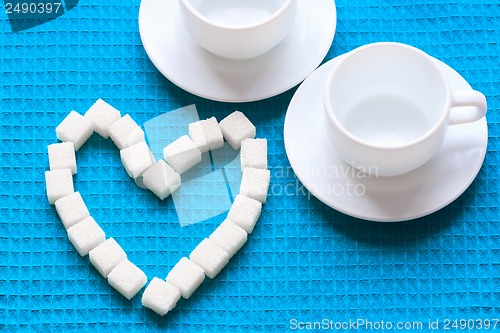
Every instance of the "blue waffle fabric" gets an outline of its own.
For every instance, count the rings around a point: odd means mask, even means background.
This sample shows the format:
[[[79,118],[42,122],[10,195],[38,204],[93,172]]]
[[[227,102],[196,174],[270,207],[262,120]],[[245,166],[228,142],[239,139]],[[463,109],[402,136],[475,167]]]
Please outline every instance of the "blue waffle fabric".
[[[331,320],[339,323],[363,319],[374,322],[422,321],[426,332],[428,321],[451,319],[491,319],[500,317],[499,115],[500,107],[500,4],[498,0],[448,1],[434,0],[399,1],[337,0],[338,26],[327,60],[363,44],[379,41],[397,41],[415,45],[453,67],[488,98],[489,145],[486,160],[476,180],[458,200],[432,215],[409,222],[384,224],[357,220],[336,211],[299,192],[294,197],[271,193],[259,222],[245,247],[215,279],[206,281],[189,300],[182,300],[164,319],[141,307],[139,295],[129,302],[110,287],[85,258],[81,258],[67,241],[66,233],[53,208],[47,202],[43,175],[48,166],[46,146],[55,141],[55,127],[71,109],[83,112],[100,96],[141,124],[163,113],[195,103],[201,118],[215,116],[220,119],[239,108],[257,125],[257,135],[269,139],[269,167],[289,169],[283,142],[283,119],[294,89],[273,98],[254,103],[228,104],[210,101],[191,95],[172,84],[155,69],[142,47],[138,29],[139,0],[121,1],[82,0],[70,11],[46,24],[13,34],[2,2],[0,11],[0,332],[206,332],[292,331],[301,322]],[[214,229],[219,217],[181,229],[172,204],[161,204],[152,194],[138,188],[126,175],[114,144],[95,135],[78,153],[79,172],[74,181],[97,221],[122,245],[133,261],[151,277],[164,277],[171,267]],[[292,171],[273,176],[272,183],[283,186],[297,181]]]

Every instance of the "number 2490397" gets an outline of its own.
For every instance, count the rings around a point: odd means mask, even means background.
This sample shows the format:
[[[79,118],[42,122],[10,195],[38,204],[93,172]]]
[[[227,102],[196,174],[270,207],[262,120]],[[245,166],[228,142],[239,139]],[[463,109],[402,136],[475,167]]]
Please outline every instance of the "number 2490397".
[[[51,13],[57,14],[61,10],[63,10],[61,2],[47,3],[31,3],[26,2],[22,3],[6,3],[6,13],[9,14],[53,14]]]

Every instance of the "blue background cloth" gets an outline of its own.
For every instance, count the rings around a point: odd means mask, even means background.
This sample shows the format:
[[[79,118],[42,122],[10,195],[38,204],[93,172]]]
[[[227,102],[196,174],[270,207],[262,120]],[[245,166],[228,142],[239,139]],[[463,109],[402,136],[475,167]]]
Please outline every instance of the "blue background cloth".
[[[364,318],[374,321],[418,321],[500,317],[499,125],[500,97],[500,4],[498,0],[448,1],[417,0],[413,1],[337,0],[338,25],[335,38],[326,60],[364,44],[379,41],[397,41],[414,45],[452,66],[488,98],[489,145],[485,163],[473,185],[455,202],[430,216],[404,223],[373,223],[348,217],[299,192],[294,197],[271,193],[259,222],[245,246],[215,280],[207,279],[190,300],[182,300],[164,319],[141,307],[139,295],[130,302],[112,289],[86,259],[80,257],[72,247],[55,212],[45,197],[44,171],[48,168],[46,145],[55,142],[55,126],[73,109],[84,113],[97,98],[103,98],[141,124],[170,110],[196,103],[201,118],[215,116],[220,119],[239,108],[257,125],[257,136],[268,138],[270,168],[289,168],[283,144],[283,124],[286,110],[295,88],[276,97],[255,103],[229,104],[210,101],[191,95],[172,84],[155,69],[142,47],[138,29],[139,1],[88,0],[51,22],[20,33],[12,33],[3,3],[0,14],[0,314],[0,332],[151,332],[167,330],[184,332],[215,331],[289,331],[290,320],[319,321],[326,317],[339,322]],[[124,172],[117,149],[108,141],[94,135],[78,153],[79,172],[74,181],[94,216],[109,236],[115,237],[136,264],[150,277],[165,277],[171,267],[214,229],[217,218],[181,229],[171,201],[161,204],[152,194],[137,187]],[[272,184],[284,186],[297,180],[291,171],[278,176],[273,172]]]

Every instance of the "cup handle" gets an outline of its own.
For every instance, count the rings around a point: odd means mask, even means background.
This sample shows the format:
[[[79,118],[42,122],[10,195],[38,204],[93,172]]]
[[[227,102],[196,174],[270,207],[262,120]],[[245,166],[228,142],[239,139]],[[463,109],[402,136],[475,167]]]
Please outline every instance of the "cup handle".
[[[452,92],[452,100],[451,105],[452,109],[450,110],[449,119],[449,124],[452,125],[468,123],[476,121],[480,119],[485,116],[487,108],[487,104],[485,96],[481,92],[474,90],[469,91],[458,91]],[[459,107],[471,107],[468,109],[464,109]]]

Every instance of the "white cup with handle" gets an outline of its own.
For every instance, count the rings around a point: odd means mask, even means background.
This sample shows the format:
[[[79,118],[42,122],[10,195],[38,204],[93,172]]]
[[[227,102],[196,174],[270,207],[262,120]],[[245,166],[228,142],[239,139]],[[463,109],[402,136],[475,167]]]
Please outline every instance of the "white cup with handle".
[[[416,48],[405,44],[389,42],[380,42],[366,45],[358,48],[345,55],[331,71],[326,84],[324,95],[324,105],[326,116],[326,127],[329,138],[337,153],[344,161],[362,171],[374,176],[396,176],[412,171],[429,161],[438,151],[445,137],[448,127],[476,121],[484,117],[487,109],[485,96],[476,90],[458,91],[452,90],[445,74],[431,56]]]
[[[230,59],[247,59],[259,56],[269,51],[285,38],[291,29],[297,12],[297,0],[179,0],[181,16],[184,26],[195,42],[210,52],[222,57]]]

